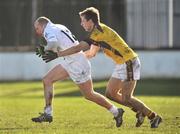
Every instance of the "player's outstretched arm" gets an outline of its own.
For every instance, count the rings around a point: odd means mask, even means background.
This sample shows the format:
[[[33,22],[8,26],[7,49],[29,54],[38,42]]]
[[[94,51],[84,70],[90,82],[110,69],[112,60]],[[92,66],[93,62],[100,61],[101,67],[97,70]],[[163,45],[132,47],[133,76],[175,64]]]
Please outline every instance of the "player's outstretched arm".
[[[90,48],[90,46],[85,41],[81,41],[79,44],[79,45],[74,46],[67,49],[63,51],[58,51],[57,53],[52,51],[46,51],[44,55],[42,57],[43,59],[46,63],[51,61],[59,57],[61,57],[73,54],[81,51],[82,50],[86,50]]]
[[[84,52],[87,58],[91,58],[95,57],[98,52],[100,49],[100,47],[92,44],[90,47],[90,49]]]
[[[63,51],[59,51],[58,53],[58,57],[61,57],[73,54],[81,51],[82,49],[84,51],[90,48],[89,44],[84,41],[81,41],[78,45],[74,46]]]

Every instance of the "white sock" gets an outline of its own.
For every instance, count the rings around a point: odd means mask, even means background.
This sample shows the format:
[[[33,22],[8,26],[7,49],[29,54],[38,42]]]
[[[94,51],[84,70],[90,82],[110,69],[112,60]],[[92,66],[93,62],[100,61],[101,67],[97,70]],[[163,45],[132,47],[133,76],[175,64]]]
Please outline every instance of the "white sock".
[[[53,111],[51,106],[47,106],[46,108],[45,106],[44,112],[47,114],[52,116],[53,112]]]
[[[109,110],[114,116],[115,117],[119,116],[118,115],[118,108],[117,107],[113,105]]]

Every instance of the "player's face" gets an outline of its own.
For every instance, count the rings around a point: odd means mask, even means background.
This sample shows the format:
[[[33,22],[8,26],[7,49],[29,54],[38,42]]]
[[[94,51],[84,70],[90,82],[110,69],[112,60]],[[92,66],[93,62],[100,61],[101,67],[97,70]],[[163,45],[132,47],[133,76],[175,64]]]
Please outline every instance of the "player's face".
[[[94,24],[91,19],[89,20],[85,20],[87,19],[83,16],[80,16],[81,20],[81,25],[85,30],[86,31],[91,32],[93,30]]]
[[[34,25],[35,31],[37,35],[38,36],[42,36],[43,34],[43,29],[42,25],[41,25],[37,22],[35,22]]]

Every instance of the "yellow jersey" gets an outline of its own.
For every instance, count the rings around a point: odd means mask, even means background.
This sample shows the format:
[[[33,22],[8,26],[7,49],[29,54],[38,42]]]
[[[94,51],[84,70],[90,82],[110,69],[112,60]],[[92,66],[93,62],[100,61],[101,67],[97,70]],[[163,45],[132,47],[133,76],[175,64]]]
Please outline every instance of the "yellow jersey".
[[[117,64],[122,64],[129,60],[134,58],[138,56],[126,43],[114,30],[102,23],[100,23],[100,25],[103,31],[102,32],[95,28],[93,30],[90,34],[89,39],[93,42],[91,43],[96,44],[103,48],[104,53],[109,57]]]

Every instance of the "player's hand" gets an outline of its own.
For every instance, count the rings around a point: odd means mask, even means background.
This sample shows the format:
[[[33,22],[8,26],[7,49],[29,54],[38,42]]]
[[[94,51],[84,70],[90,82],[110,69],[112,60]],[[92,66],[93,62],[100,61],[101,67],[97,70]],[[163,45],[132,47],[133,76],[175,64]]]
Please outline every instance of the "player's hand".
[[[58,54],[50,50],[49,50],[44,53],[46,54],[43,54],[42,58],[46,63],[51,61],[57,58],[58,58]]]
[[[36,47],[36,55],[39,55],[37,56],[42,57],[42,55],[46,54],[45,53],[44,46],[42,45],[40,45]]]

